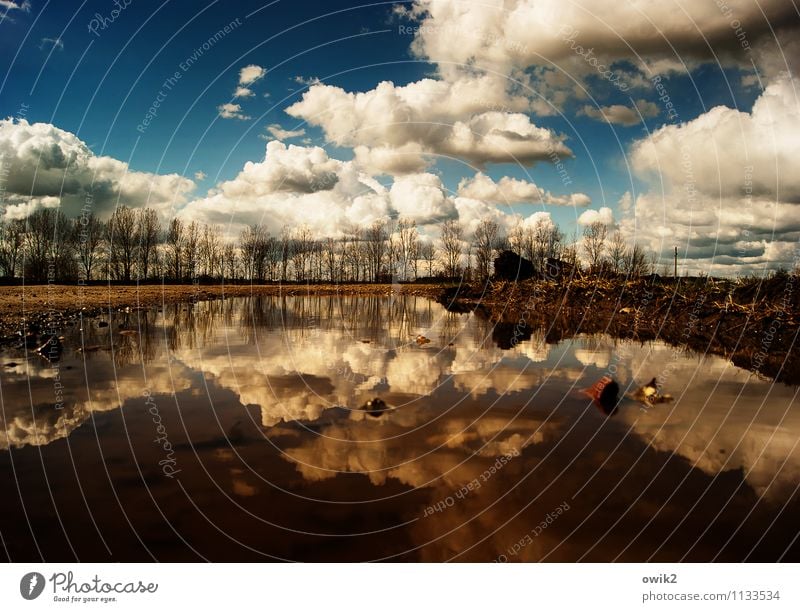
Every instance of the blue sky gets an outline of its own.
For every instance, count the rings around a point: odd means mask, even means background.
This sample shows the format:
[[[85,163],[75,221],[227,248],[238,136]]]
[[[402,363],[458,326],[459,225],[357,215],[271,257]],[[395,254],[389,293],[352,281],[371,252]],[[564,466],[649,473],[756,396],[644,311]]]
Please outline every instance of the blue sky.
[[[30,104],[29,119],[52,123],[79,136],[97,153],[128,159],[138,138],[142,136],[131,162],[139,170],[177,172],[202,169],[210,175],[231,176],[246,161],[263,155],[264,142],[257,137],[267,123],[292,123],[282,112],[304,86],[293,81],[295,76],[322,76],[352,69],[354,58],[369,57],[374,63],[408,59],[408,40],[392,35],[365,36],[334,42],[344,37],[360,35],[363,29],[387,29],[392,5],[352,10],[299,26],[312,17],[351,7],[352,2],[278,2],[248,18],[264,2],[237,2],[235,11],[225,2],[191,2],[191,13],[187,13],[187,2],[148,3],[132,1],[108,27],[94,35],[86,29],[96,13],[108,17],[115,6],[112,2],[85,2],[77,13],[68,3],[51,2],[41,7],[33,6],[29,14],[11,13],[14,23],[3,22],[2,53],[5,85],[0,93],[0,104],[7,116],[22,103]],[[218,42],[187,71],[160,111],[158,119],[143,137],[136,129],[165,79],[218,29],[239,17],[243,25]],[[214,122],[219,102],[229,100],[241,66],[252,63],[265,66],[270,76],[257,86],[257,99],[248,102],[248,111],[255,119],[251,122]],[[334,81],[351,88],[368,87],[388,75],[366,69],[348,73]],[[391,77],[402,81],[414,79],[430,68],[414,62],[392,68]],[[61,39],[63,50],[41,43],[44,38]],[[197,143],[199,149],[193,160],[188,155]],[[324,45],[319,51],[307,51],[311,46]]]
[[[532,182],[556,196],[582,192],[591,198],[590,209],[611,208],[616,228],[624,226],[618,202],[628,193],[637,207],[639,193],[665,196],[664,181],[648,179],[646,155],[632,156],[632,149],[665,123],[671,123],[649,79],[658,74],[679,110],[680,122],[702,121],[712,108],[722,105],[749,114],[766,86],[781,73],[763,67],[760,86],[753,77],[765,55],[749,57],[738,54],[723,11],[695,17],[696,39],[680,37],[684,24],[667,22],[657,14],[667,45],[651,45],[633,22],[627,46],[645,50],[627,53],[599,26],[579,14],[566,17],[596,54],[638,85],[626,93],[618,90],[569,53],[551,30],[547,48],[537,32],[513,33],[515,21],[476,14],[469,23],[485,23],[486,30],[525,43],[525,54],[512,47],[506,57],[498,58],[498,44],[477,46],[448,32],[417,38],[402,31],[404,25],[450,26],[480,8],[462,1],[458,19],[446,17],[455,0],[422,0],[401,5],[415,13],[398,16],[395,2],[365,5],[343,0],[288,2],[147,2],[134,0],[71,2],[0,2],[0,56],[0,115],[13,118],[24,107],[26,121],[51,125],[84,141],[94,154],[130,163],[130,168],[143,173],[183,175],[196,183],[185,199],[202,198],[220,182],[235,179],[247,162],[263,162],[268,125],[305,130],[304,136],[287,139],[287,144],[323,146],[332,159],[349,161],[358,142],[330,142],[331,123],[310,121],[306,111],[291,117],[284,110],[301,101],[309,87],[295,78],[315,78],[349,92],[370,92],[383,80],[400,87],[428,78],[452,84],[482,69],[504,72],[509,84],[526,79],[528,96],[552,103],[552,112],[522,111],[537,128],[545,128],[574,152],[574,159],[564,158],[570,185],[547,159],[495,163],[474,157],[446,159],[426,143],[430,173],[437,174],[450,194],[478,168],[498,182],[503,176]],[[580,227],[581,208],[515,201],[513,211],[525,216],[545,210],[568,232]],[[632,125],[589,117],[584,107],[607,109],[651,103],[642,120]],[[260,65],[267,74],[248,86],[253,95],[233,100],[242,67]],[[144,132],[137,131],[168,76],[181,73]],[[236,26],[207,49],[188,70],[180,65],[227,23]],[[764,27],[745,19],[745,6],[737,7],[755,49]],[[246,120],[220,117],[220,104],[239,104]],[[692,231],[668,230],[672,240],[694,250]],[[793,32],[777,6],[772,23]],[[391,187],[395,173],[374,173],[379,182]],[[514,0],[519,11],[536,9],[531,0]],[[467,120],[475,110],[448,119]],[[609,15],[624,8],[608,3]],[[699,248],[697,260],[706,262],[706,252]],[[732,190],[720,188],[717,200]],[[111,20],[98,28],[100,18]],[[520,112],[492,106],[501,112]]]

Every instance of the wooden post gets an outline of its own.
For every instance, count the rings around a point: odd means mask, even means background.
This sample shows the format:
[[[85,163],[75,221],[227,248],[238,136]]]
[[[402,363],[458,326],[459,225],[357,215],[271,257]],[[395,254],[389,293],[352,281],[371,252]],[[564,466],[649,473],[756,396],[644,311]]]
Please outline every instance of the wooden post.
[[[678,273],[677,275],[678,249],[676,245],[674,248],[674,276],[677,280]]]

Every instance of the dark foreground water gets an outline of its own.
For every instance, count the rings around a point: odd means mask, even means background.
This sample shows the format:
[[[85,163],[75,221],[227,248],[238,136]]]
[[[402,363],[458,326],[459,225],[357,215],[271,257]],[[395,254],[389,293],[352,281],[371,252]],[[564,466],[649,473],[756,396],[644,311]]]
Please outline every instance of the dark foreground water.
[[[167,306],[164,310],[114,314],[105,328],[95,318],[65,331],[65,352],[57,367],[21,350],[4,350],[0,375],[0,555],[13,561],[346,560],[507,561],[799,560],[800,421],[797,389],[759,379],[719,358],[686,353],[658,343],[641,344],[587,336],[548,346],[537,333],[507,350],[499,349],[491,325],[472,314],[454,314],[423,298],[264,298]],[[582,391],[608,372],[630,390],[658,375],[674,401],[650,406],[629,397],[612,417],[604,415]],[[361,406],[375,396],[385,402],[366,412]]]

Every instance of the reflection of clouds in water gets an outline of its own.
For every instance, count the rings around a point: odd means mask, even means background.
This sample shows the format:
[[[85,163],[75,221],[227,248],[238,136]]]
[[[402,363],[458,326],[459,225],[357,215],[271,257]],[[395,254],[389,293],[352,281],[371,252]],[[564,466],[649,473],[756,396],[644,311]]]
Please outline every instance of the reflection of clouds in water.
[[[800,469],[797,462],[800,452],[796,449],[800,420],[794,388],[764,382],[716,357],[677,356],[674,350],[661,346],[635,348],[631,358],[632,369],[658,378],[664,385],[662,392],[672,394],[676,402],[649,407],[646,411],[624,412],[622,418],[631,422],[635,431],[654,448],[675,453],[685,457],[699,468],[712,475],[725,471],[743,470],[749,483],[758,493],[773,496],[785,494],[787,488],[794,488],[800,480]],[[775,482],[770,490],[766,489],[774,477]]]
[[[255,496],[258,492],[258,487],[249,483],[248,480],[249,473],[244,470],[238,468],[234,468],[229,471],[232,477],[232,492],[236,495],[242,497],[250,497]]]
[[[432,391],[440,382],[449,369],[452,362],[452,351],[444,350],[435,352],[429,349],[408,349],[397,353],[393,359],[388,363],[384,375],[392,391],[420,395],[424,395]]]
[[[585,366],[592,366],[603,369],[609,366],[611,355],[611,348],[603,345],[589,348],[575,348],[573,354],[578,361]]]
[[[367,344],[356,339],[360,337],[339,329],[318,329],[302,334],[283,329],[262,330],[257,346],[247,341],[237,342],[236,335],[226,335],[226,345],[200,350],[176,350],[175,356],[188,366],[213,380],[219,386],[233,391],[243,405],[260,406],[263,424],[268,427],[282,421],[317,419],[325,409],[335,405],[358,407],[369,395],[380,391],[421,396],[430,393],[449,373],[468,374],[490,368],[503,356],[503,352],[495,347],[485,348],[470,335],[458,336],[459,347],[427,345],[423,348],[414,344],[411,337],[402,337],[406,331],[420,329],[415,319],[428,320],[431,302],[415,301],[401,310],[403,317],[387,320],[380,341]],[[457,329],[450,329],[454,324],[452,318],[442,315],[438,323],[425,328],[435,338],[449,338],[442,330],[458,333],[472,317],[460,317],[454,322],[462,325]]]
[[[331,470],[366,472],[379,483],[390,475],[411,486],[434,479],[474,452],[502,427],[487,413],[471,428],[450,412],[428,425],[432,415],[413,401],[424,397],[428,408],[443,413],[465,399],[485,401],[484,410],[500,397],[520,408],[531,400],[541,410],[541,391],[546,388],[553,406],[573,387],[587,386],[613,365],[616,377],[624,386],[634,379],[640,384],[657,375],[665,392],[675,396],[676,402],[652,407],[645,413],[630,405],[613,419],[629,424],[653,448],[680,454],[710,475],[743,468],[751,485],[761,493],[777,471],[779,488],[792,485],[800,478],[794,459],[778,472],[797,439],[800,422],[795,409],[779,427],[781,415],[792,400],[790,388],[773,387],[765,409],[756,414],[770,384],[755,379],[747,384],[744,397],[733,405],[747,374],[716,357],[701,359],[655,343],[643,345],[600,337],[581,337],[554,347],[545,343],[541,331],[505,352],[492,343],[489,323],[472,315],[452,315],[427,300],[395,299],[390,309],[378,301],[296,299],[256,301],[263,319],[254,329],[250,322],[250,301],[198,304],[190,311],[169,308],[148,330],[152,335],[146,385],[155,396],[190,389],[198,373],[208,378],[211,396],[223,389],[232,391],[243,406],[258,406],[264,428],[290,421],[318,421],[333,406],[357,407],[376,394],[405,406],[375,419],[357,410],[323,427],[330,437],[367,443],[345,445],[316,437],[292,451],[307,478],[328,478]],[[116,409],[120,402],[141,398],[144,387],[140,363],[114,369],[108,354],[96,353],[86,362],[91,396],[86,397],[83,357],[73,357],[73,370],[61,369],[66,409],[54,411],[53,368],[37,359],[3,370],[4,415],[0,430],[0,448],[45,444],[64,437],[89,418],[90,412]],[[528,415],[480,452],[493,457],[524,445],[533,433],[533,443],[541,443],[547,429],[535,434],[539,422]],[[428,447],[444,448],[418,461],[413,445],[371,442],[370,436],[391,437],[423,424]],[[169,329],[172,364],[168,368],[166,348],[156,341],[164,328]],[[451,484],[461,484],[469,470],[458,468]],[[431,338],[431,343],[421,347],[413,342],[418,333]],[[28,397],[28,374],[33,384]]]
[[[505,394],[517,392],[528,392],[535,393],[538,387],[549,383],[563,386],[566,393],[569,384],[580,379],[584,374],[580,368],[564,366],[552,369],[544,366],[532,366],[528,364],[521,365],[507,360],[503,360],[494,365],[491,369],[481,369],[471,372],[466,372],[453,378],[455,389],[468,394],[475,399],[491,394]]]
[[[171,372],[164,363],[152,363],[147,365],[147,384],[143,383],[141,365],[132,365],[114,370],[109,360],[93,359],[85,365],[80,361],[66,360],[60,364],[58,371],[42,360],[32,359],[28,363],[23,375],[4,373],[3,382],[4,403],[0,420],[0,449],[17,448],[29,445],[41,446],[66,437],[89,418],[92,412],[107,412],[118,408],[122,402],[142,398],[145,385],[154,395],[167,394],[190,388],[190,372],[174,364]],[[56,372],[63,387],[63,409],[56,409],[54,388]],[[89,379],[90,395],[86,395],[87,375]],[[26,401],[7,401],[23,396]],[[28,374],[33,382],[28,386]]]
[[[501,349],[494,346],[484,347],[468,340],[455,347],[455,356],[450,366],[450,370],[453,374],[470,373],[475,371],[488,369],[495,365],[503,357],[504,353]]]
[[[539,329],[538,333],[534,333],[530,341],[518,343],[512,350],[517,353],[523,355],[528,358],[532,363],[547,362],[550,356],[552,347],[545,342],[543,334]]]
[[[12,447],[17,448],[29,445],[38,446],[45,445],[55,440],[66,437],[88,417],[88,413],[71,408],[56,410],[51,403],[41,406],[27,407],[23,410],[14,411],[11,415],[6,408],[0,432],[0,449],[6,450]]]
[[[527,415],[514,416],[514,412],[498,416],[485,415],[476,423],[472,423],[478,413],[470,413],[471,418],[449,415],[445,418],[434,418],[439,415],[427,404],[415,402],[404,408],[384,415],[379,422],[354,413],[323,426],[317,435],[291,441],[284,450],[284,457],[295,463],[298,470],[307,480],[316,481],[332,478],[339,472],[364,473],[374,485],[383,485],[389,477],[412,487],[433,486],[458,487],[483,473],[485,460],[503,455],[518,455],[524,447],[541,442],[555,427],[550,423],[543,424],[540,418]],[[282,436],[286,426],[281,426],[269,435]]]

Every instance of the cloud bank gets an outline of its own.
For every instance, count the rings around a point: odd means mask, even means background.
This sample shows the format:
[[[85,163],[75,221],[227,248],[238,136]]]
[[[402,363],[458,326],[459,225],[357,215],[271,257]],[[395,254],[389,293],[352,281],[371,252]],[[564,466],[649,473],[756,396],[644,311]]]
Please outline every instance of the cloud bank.
[[[60,206],[69,216],[77,216],[84,205],[89,204],[94,212],[102,217],[108,216],[119,203],[135,207],[151,206],[164,216],[184,205],[195,185],[191,180],[176,174],[164,175],[133,171],[126,163],[108,156],[97,156],[74,134],[45,123],[30,123],[26,120],[0,119],[0,166],[4,181],[5,219],[21,218],[38,208]]]

